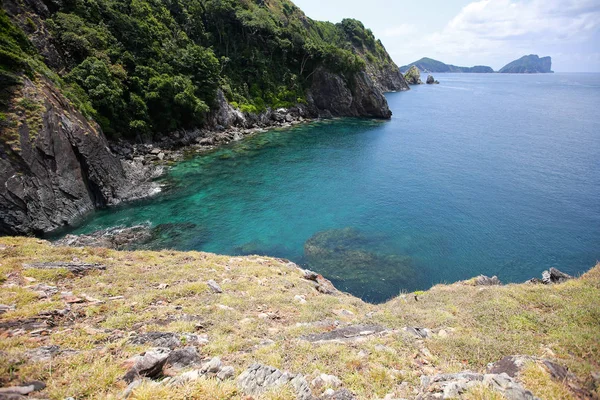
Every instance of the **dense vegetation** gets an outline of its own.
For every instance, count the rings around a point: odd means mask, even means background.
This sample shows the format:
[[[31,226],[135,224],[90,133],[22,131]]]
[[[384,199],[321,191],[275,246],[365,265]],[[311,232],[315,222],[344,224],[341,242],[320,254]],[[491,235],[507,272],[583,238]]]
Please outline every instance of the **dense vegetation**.
[[[322,65],[333,71],[349,74],[364,69],[366,62],[382,65],[391,62],[381,43],[359,21],[347,19],[338,24],[314,21],[308,18],[289,0],[65,0],[44,20],[66,65],[61,75],[87,114],[95,118],[109,136],[135,137],[139,135],[159,133],[201,125],[214,102],[218,88],[222,88],[228,100],[245,112],[259,112],[268,107],[286,107],[304,101],[306,88],[316,67]],[[23,34],[2,14],[2,52],[9,51],[12,56],[2,63],[3,76],[15,77],[14,72],[31,71],[24,60],[35,55]]]
[[[440,72],[469,73],[492,73],[494,72],[492,68],[488,66],[484,66],[464,67],[447,64],[440,61],[425,57],[424,58],[404,66],[400,68],[403,73],[407,71],[410,67],[414,65],[420,70],[426,72]]]

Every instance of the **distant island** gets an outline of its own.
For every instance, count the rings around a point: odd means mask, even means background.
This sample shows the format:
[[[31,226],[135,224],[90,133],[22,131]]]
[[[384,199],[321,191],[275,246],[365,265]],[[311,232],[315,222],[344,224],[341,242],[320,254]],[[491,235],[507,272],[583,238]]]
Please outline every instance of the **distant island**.
[[[499,70],[499,73],[552,73],[551,66],[552,62],[549,56],[540,58],[538,55],[532,54],[531,55],[527,55],[509,63]]]
[[[441,72],[470,73],[493,73],[494,71],[491,67],[487,66],[462,67],[444,63],[440,61],[425,57],[419,60],[404,66],[400,67],[401,72],[405,73],[413,66],[417,67],[420,71],[433,73]]]

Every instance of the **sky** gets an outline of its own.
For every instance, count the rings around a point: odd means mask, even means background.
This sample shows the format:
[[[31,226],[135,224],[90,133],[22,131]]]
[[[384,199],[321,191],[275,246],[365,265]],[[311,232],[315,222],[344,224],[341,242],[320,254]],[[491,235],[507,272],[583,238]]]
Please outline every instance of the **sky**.
[[[391,0],[293,0],[311,19],[338,22],[345,18],[355,18],[362,21],[381,40],[392,57],[399,66],[405,65],[424,57],[430,57],[446,63],[461,66],[487,65],[497,70],[509,62],[528,54],[552,57],[552,69],[557,72],[600,72],[600,0],[431,0],[427,2]]]

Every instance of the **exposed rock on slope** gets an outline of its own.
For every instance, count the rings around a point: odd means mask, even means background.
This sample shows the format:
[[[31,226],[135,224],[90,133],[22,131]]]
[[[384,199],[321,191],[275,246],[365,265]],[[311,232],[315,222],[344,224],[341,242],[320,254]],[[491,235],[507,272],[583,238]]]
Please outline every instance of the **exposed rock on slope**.
[[[19,104],[27,103],[27,108],[21,111],[16,104],[12,110],[19,120],[16,128],[6,127],[1,131],[0,157],[0,234],[23,234],[47,232],[69,223],[93,209],[148,195],[157,189],[153,184],[140,184],[139,178],[145,176],[143,172],[134,178],[135,168],[130,164],[124,164],[109,151],[107,141],[97,126],[75,110],[54,85],[42,77],[34,82],[25,78],[18,96],[22,99]]]

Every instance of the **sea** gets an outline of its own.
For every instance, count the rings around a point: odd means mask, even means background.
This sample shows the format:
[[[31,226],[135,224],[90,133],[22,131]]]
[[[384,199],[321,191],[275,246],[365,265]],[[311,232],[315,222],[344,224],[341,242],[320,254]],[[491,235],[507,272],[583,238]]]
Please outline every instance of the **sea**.
[[[365,119],[342,119],[324,120],[261,133],[204,154],[192,155],[172,167],[160,180],[164,190],[156,197],[96,212],[61,234],[91,232],[108,227],[150,224],[153,238],[138,248],[192,250],[231,255],[258,255],[284,258],[322,274],[342,290],[376,304],[403,293],[427,289],[433,285],[468,279],[478,275],[497,276],[504,283],[523,282],[552,267],[576,276],[592,268],[600,258],[600,74],[531,74],[434,74],[441,84],[412,86],[410,91],[386,94],[393,117],[388,121]]]

